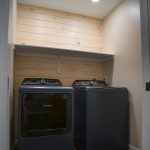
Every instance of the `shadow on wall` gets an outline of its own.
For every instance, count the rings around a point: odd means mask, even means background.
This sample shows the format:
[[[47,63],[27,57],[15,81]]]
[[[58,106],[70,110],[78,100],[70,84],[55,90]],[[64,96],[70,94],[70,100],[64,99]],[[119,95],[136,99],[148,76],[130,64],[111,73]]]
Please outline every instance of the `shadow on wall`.
[[[110,87],[112,84],[113,71],[114,65],[114,59],[112,59],[105,61],[103,64],[104,73],[106,82],[106,84],[107,82]]]

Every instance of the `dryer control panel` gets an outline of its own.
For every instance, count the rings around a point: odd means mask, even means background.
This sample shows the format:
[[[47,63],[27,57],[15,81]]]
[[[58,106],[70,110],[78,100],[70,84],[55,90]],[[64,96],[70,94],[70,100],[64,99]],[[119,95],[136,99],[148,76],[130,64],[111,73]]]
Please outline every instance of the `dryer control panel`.
[[[60,80],[56,79],[52,79],[42,78],[25,78],[22,83],[22,85],[33,85],[31,86],[35,85],[39,85],[54,86],[62,86],[62,82],[61,84]]]

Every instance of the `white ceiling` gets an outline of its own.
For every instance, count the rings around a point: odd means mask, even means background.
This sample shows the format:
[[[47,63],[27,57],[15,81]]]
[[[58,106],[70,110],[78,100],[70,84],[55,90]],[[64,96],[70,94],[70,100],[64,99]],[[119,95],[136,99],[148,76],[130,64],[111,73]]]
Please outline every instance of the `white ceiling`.
[[[62,11],[69,12],[86,16],[93,17],[101,19],[103,18],[117,6],[122,0],[101,0],[98,2],[94,3],[90,0],[18,0],[19,3],[27,4],[31,5],[36,6],[47,8],[52,8],[50,9],[58,10]]]

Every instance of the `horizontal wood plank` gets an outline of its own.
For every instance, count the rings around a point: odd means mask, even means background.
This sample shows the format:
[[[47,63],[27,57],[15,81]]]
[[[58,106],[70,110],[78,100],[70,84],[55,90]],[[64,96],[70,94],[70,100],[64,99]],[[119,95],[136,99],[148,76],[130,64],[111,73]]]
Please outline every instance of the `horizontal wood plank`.
[[[58,48],[83,51],[97,52],[101,52],[103,48],[102,45],[103,40],[102,35],[102,24],[101,20],[100,20],[93,18],[77,15],[75,14],[71,14],[59,11],[42,8],[31,6],[19,4],[18,7],[17,21],[16,38],[16,44],[18,44],[22,45],[22,44],[45,47]]]
[[[57,36],[55,35],[54,37],[50,35],[46,35],[37,33],[33,33],[21,32],[17,32],[17,36],[16,34],[17,39],[23,39],[34,40],[38,40],[48,42],[54,42],[52,43],[59,41],[59,43],[66,44],[69,42],[69,44],[81,46],[93,47],[101,49],[99,48],[101,48],[100,44],[98,46],[97,44],[98,42],[96,41],[87,40],[83,39],[75,38],[73,37],[77,35],[70,35],[70,37],[66,36]],[[99,43],[101,43],[101,41],[99,41]]]
[[[17,40],[16,44],[19,45],[21,44],[22,45],[36,46],[43,47],[57,48],[59,49],[74,50],[80,51],[93,52],[101,53],[102,52],[103,54],[103,50],[102,47],[98,48],[97,47],[85,46],[80,45],[80,43],[74,43],[76,44],[71,43],[67,44],[69,43],[62,43],[59,41],[51,42],[42,40],[34,39],[29,39],[17,38]]]
[[[55,29],[50,27],[44,27],[43,29],[43,27],[28,25],[21,24],[17,24],[17,32],[23,32],[32,33],[39,34],[50,35],[51,37],[56,36],[60,36],[64,37],[75,38],[82,39],[90,41],[94,41],[101,42],[99,41],[103,38],[99,35],[94,35],[93,32],[92,32],[88,34],[88,32],[86,31],[82,33],[81,34],[78,30],[78,32],[69,30],[68,29],[66,30],[62,27],[61,26]],[[86,33],[86,38],[85,35],[82,34],[85,33]]]
[[[86,27],[86,28],[95,29],[99,29],[99,28],[101,24],[101,20],[100,22],[97,18],[97,23],[91,23],[86,20],[82,19],[78,20],[73,17],[73,16],[69,18],[65,16],[52,15],[51,11],[50,9],[49,13],[39,13],[36,11],[35,11],[37,7],[32,7],[31,9],[28,5],[29,9],[24,9],[24,7],[21,7],[21,9],[19,4],[18,9],[18,15],[16,16],[21,17],[22,17],[34,19],[46,21],[50,21],[55,22],[66,24],[73,26]],[[43,11],[49,10],[43,8]],[[58,11],[57,12],[61,14],[63,12]],[[79,16],[81,15],[77,15],[75,16]],[[91,18],[88,19],[91,20]]]
[[[80,21],[83,20],[86,22],[86,21],[92,23],[96,24],[101,23],[101,20],[95,18],[84,16],[71,13],[67,13],[67,12],[60,11],[49,9],[39,7],[31,6],[26,5],[18,4],[18,9],[23,9],[27,11],[33,11],[37,13],[45,14],[55,16],[70,18],[76,20]]]
[[[58,29],[59,31],[59,29],[63,30],[76,32],[78,33],[82,33],[95,35],[99,36],[101,35],[100,30],[102,29],[102,25],[99,26],[99,29],[89,29],[84,27],[80,27],[72,26],[66,24],[60,23],[62,24],[53,21],[49,22],[51,21],[43,21],[32,18],[33,19],[28,18],[20,17],[17,18],[17,23],[21,25],[27,25],[37,27],[41,27],[53,29]]]

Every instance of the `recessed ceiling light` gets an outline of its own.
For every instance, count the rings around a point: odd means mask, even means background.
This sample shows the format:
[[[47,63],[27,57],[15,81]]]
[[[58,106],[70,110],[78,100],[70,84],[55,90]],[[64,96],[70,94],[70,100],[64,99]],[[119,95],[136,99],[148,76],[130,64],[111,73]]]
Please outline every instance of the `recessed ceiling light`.
[[[92,0],[92,2],[99,2],[101,0]]]

